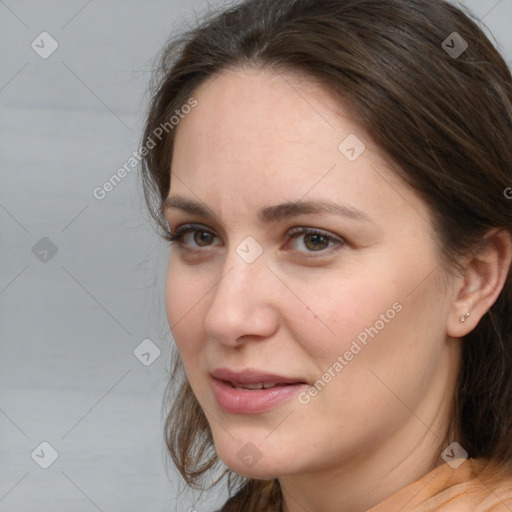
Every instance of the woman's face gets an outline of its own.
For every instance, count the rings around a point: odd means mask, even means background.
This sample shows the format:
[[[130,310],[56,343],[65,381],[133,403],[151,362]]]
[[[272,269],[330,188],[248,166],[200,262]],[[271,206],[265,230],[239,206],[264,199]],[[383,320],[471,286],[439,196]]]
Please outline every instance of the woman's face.
[[[167,218],[173,234],[182,227],[189,228],[171,250],[167,284],[167,309],[169,322],[192,389],[208,420],[219,456],[230,468],[248,477],[267,478],[347,467],[369,459],[393,466],[421,451],[434,461],[440,454],[432,451],[446,432],[460,354],[457,342],[446,336],[446,324],[456,297],[455,288],[443,272],[428,210],[423,201],[398,178],[345,103],[311,79],[253,69],[225,71],[194,91],[197,104],[177,127]],[[237,385],[281,383],[274,389],[236,389],[221,380],[236,381]]]

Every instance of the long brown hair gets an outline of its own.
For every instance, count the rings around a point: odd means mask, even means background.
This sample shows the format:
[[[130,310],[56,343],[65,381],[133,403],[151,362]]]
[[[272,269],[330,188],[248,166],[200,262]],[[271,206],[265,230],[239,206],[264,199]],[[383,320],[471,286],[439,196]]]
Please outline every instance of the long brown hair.
[[[472,17],[443,0],[246,0],[204,21],[196,28],[170,41],[163,51],[153,85],[143,142],[154,141],[142,162],[144,191],[149,210],[165,238],[165,221],[159,208],[169,192],[175,130],[168,120],[189,101],[198,85],[229,67],[256,66],[282,71],[298,71],[322,81],[332,90],[341,93],[355,109],[363,126],[396,165],[396,172],[418,192],[431,209],[446,269],[457,270],[457,257],[477,247],[486,231],[497,226],[512,232],[512,206],[505,192],[512,184],[512,145],[509,138],[512,127],[512,78],[506,63]],[[462,363],[455,396],[452,429],[470,457],[490,457],[503,468],[512,466],[512,287],[510,273],[497,301],[463,342]],[[179,357],[176,353],[169,389],[174,389],[165,426],[166,443],[171,457],[188,485],[199,489],[206,473],[220,464],[207,421],[185,377]],[[247,479],[224,468],[231,493],[238,492],[221,511],[278,511],[280,496],[279,482]],[[165,134],[159,129],[167,123]]]

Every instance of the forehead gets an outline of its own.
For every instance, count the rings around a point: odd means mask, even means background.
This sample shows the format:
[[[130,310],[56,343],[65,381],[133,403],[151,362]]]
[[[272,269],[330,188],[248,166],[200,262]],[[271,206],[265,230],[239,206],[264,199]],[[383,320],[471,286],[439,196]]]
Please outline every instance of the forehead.
[[[383,201],[386,208],[396,208],[404,203],[404,195],[413,194],[389,167],[388,159],[373,142],[368,132],[358,123],[352,107],[315,80],[301,76],[251,68],[233,70],[226,70],[203,84],[192,93],[198,104],[180,123],[177,129],[171,175],[171,190],[181,195],[193,193],[198,199],[209,199],[208,205],[226,209],[226,198],[230,198],[231,208],[240,207],[237,197],[254,209],[260,209],[262,205],[299,200],[303,198],[345,202],[366,209],[368,214],[381,215]],[[347,139],[359,151],[365,148],[357,160],[347,158],[345,143]]]
[[[234,70],[226,70],[201,85],[194,93],[199,105],[180,123],[176,142],[179,150],[179,138],[183,131],[192,132],[193,137],[201,137],[194,149],[202,150],[206,145],[211,157],[213,147],[225,157],[257,153],[262,156],[267,156],[285,151],[292,145],[310,145],[327,148],[337,156],[339,138],[348,130],[362,132],[363,128],[349,119],[348,106],[342,107],[338,99],[323,86],[310,78],[255,68],[246,68]],[[335,114],[340,118],[336,124],[330,118]],[[339,123],[343,118],[346,123]]]

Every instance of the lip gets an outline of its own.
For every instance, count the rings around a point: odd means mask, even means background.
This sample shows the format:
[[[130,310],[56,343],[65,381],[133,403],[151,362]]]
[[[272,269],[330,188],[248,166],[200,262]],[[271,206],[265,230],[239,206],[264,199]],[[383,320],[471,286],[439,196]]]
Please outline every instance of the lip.
[[[253,384],[266,382],[270,382],[280,384],[284,384],[305,383],[304,379],[282,376],[283,375],[272,374],[254,369],[249,368],[245,370],[235,371],[228,368],[216,368],[210,373],[213,378],[238,384]]]
[[[227,368],[219,368],[212,371],[210,375],[213,389],[218,405],[226,412],[234,414],[258,414],[269,410],[297,395],[300,391],[309,386],[302,379],[292,378],[251,369],[243,371],[234,371]],[[273,388],[252,390],[234,389],[230,383],[240,385],[261,383],[265,382],[281,384]]]

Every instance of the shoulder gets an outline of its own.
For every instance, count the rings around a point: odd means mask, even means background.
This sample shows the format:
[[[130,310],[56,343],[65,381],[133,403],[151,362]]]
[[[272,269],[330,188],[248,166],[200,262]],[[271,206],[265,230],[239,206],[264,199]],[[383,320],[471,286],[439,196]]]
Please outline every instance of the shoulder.
[[[512,468],[505,469],[486,459],[466,459],[457,468],[447,464],[443,464],[372,509],[372,512],[389,512],[399,510],[401,506],[407,506],[407,510],[413,512],[512,512]]]
[[[473,485],[477,503],[476,502],[475,512],[510,512],[512,509],[512,469],[497,466],[491,462],[487,461],[482,464],[481,469],[475,476]]]

